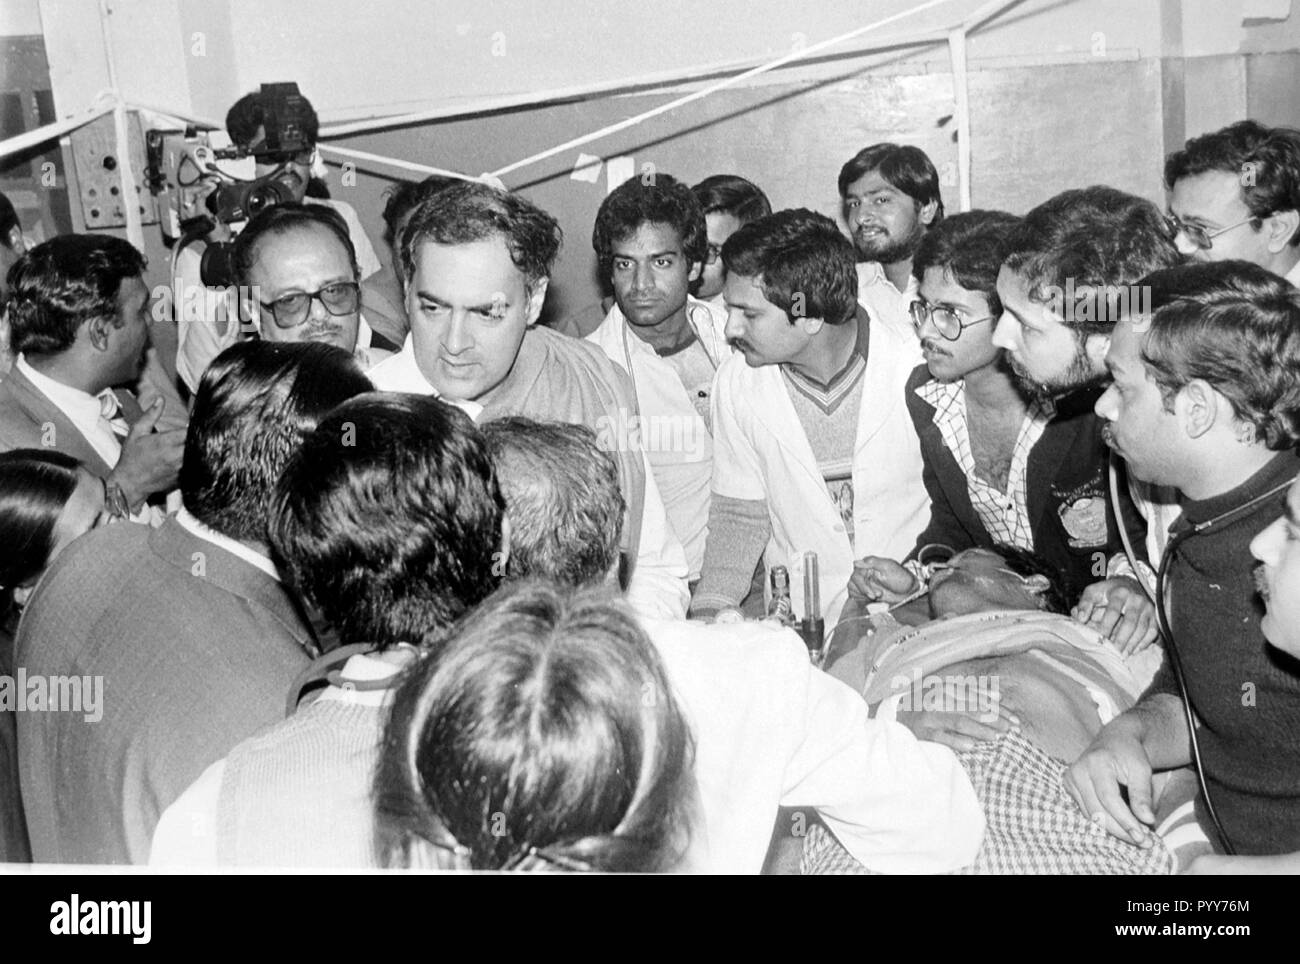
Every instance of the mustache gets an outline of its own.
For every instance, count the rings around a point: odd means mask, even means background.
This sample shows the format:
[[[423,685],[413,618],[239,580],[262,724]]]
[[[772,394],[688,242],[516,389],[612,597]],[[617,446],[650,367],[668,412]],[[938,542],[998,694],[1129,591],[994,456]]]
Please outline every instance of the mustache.
[[[1109,447],[1114,448],[1115,446],[1114,430],[1110,422],[1103,422],[1102,431],[1102,437],[1105,444]]]
[[[1263,564],[1259,564],[1252,571],[1252,578],[1256,589],[1261,598],[1267,603],[1270,598],[1266,568]]]
[[[950,356],[951,353],[941,347],[938,342],[931,338],[927,338],[922,340],[921,344],[924,351],[934,354]]]

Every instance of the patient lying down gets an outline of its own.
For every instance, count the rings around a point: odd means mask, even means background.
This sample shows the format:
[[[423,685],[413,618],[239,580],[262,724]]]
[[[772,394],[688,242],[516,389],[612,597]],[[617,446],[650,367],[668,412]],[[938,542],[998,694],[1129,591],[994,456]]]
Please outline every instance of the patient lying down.
[[[1060,779],[1067,762],[1077,758],[1104,723],[1134,704],[1160,662],[1158,649],[1125,657],[1096,631],[1069,618],[1068,601],[1052,571],[1032,554],[1011,547],[963,551],[932,576],[927,619],[914,627],[876,616],[868,633],[866,620],[839,624],[827,658],[827,671],[861,691],[877,716],[892,716],[923,738],[945,743],[957,750],[985,809],[989,827],[978,859],[966,872],[1057,873],[1169,873],[1173,860],[1159,839],[1142,848],[1117,840],[1087,819],[1067,794]],[[862,872],[829,834],[809,834],[804,857],[804,872]]]

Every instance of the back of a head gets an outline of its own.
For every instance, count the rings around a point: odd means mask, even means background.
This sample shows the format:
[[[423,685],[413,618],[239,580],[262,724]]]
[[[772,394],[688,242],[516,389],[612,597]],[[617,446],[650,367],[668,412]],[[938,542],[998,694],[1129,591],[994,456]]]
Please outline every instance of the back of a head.
[[[1001,304],[996,291],[997,276],[1010,248],[1013,233],[1020,222],[1019,217],[1000,211],[974,210],[951,216],[927,231],[913,259],[912,270],[918,281],[923,281],[926,270],[933,267],[941,268],[961,287],[984,295],[994,316],[1001,314]]]
[[[628,610],[604,593],[588,591],[572,595],[542,582],[522,582],[505,587],[474,612],[405,679],[395,698],[375,779],[376,845],[383,866],[429,864],[462,868],[645,872],[673,869],[686,851],[693,797],[693,742],[656,651]]]
[[[703,262],[707,254],[708,239],[704,213],[692,190],[669,174],[657,174],[649,178],[630,178],[609,194],[598,209],[593,230],[592,244],[598,260],[602,277],[608,278],[612,268],[614,243],[627,239],[643,224],[664,224],[674,229],[680,238],[686,259],[692,263]]]
[[[47,567],[55,544],[55,529],[64,508],[77,486],[79,462],[71,456],[54,450],[17,449],[0,453],[0,547],[0,594],[6,595],[34,578]]]
[[[931,225],[941,222],[944,217],[944,206],[941,196],[939,175],[931,159],[919,148],[909,145],[900,145],[886,142],[872,145],[860,151],[843,166],[838,177],[838,187],[841,198],[846,197],[850,186],[872,171],[877,171],[886,182],[909,197],[918,205],[923,206],[932,202],[936,204],[936,211]]]
[[[1233,175],[1240,185],[1243,199],[1251,214],[1258,218],[1289,210],[1300,210],[1300,130],[1280,127],[1270,128],[1252,120],[1243,120],[1187,141],[1186,145],[1167,157],[1164,170],[1165,185],[1171,191],[1177,181],[1213,170]],[[1300,230],[1290,240],[1291,245],[1300,245]]]
[[[21,233],[21,225],[14,206],[7,196],[0,192],[0,244],[7,244],[11,233],[16,230]]]
[[[1079,596],[1079,588],[1072,585],[1066,572],[1050,563],[1046,558],[1030,550],[1006,543],[996,543],[993,548],[1003,559],[1008,569],[1024,578],[1039,576],[1045,581],[1045,588],[1038,594],[1041,610],[1060,615],[1068,615],[1076,604]]]
[[[269,502],[282,469],[307,435],[329,411],[345,400],[374,388],[351,355],[339,348],[321,343],[276,343],[252,341],[239,343],[221,352],[204,373],[191,412],[179,482],[185,507],[203,524],[235,540],[265,542]]]
[[[788,209],[759,219],[741,227],[727,239],[722,250],[722,258],[730,274],[759,279],[766,298],[788,314],[823,319],[828,325],[844,324],[855,316],[857,304],[856,254],[852,244],[829,217],[805,209]]]
[[[525,277],[529,286],[549,276],[562,241],[562,232],[555,218],[517,193],[503,191],[482,183],[464,181],[446,187],[423,200],[410,215],[399,240],[401,262],[407,278],[415,275],[415,258],[420,246],[425,243],[453,246],[500,238],[505,245],[515,266]]]
[[[300,231],[321,231],[334,239],[346,250],[355,278],[359,279],[360,273],[356,252],[346,221],[335,209],[327,205],[285,202],[265,208],[252,218],[233,242],[232,262],[238,285],[249,285],[262,242],[268,238]]]
[[[146,259],[127,241],[107,235],[72,234],[59,236],[34,247],[20,258],[9,271],[9,313],[11,350],[15,353],[56,354],[71,347],[82,324],[94,318],[115,318],[118,311],[118,295],[123,281],[142,275]]]
[[[601,450],[596,435],[586,426],[557,423],[541,423],[518,416],[487,422],[481,427],[496,467],[510,525],[510,551],[505,572],[509,579],[542,578],[572,589],[603,584],[618,561],[625,503],[620,487],[617,464],[607,452]]]
[[[385,225],[384,241],[391,247],[397,244],[399,230],[404,221],[421,203],[444,189],[460,182],[461,179],[439,175],[432,175],[419,182],[407,181],[400,181],[387,192],[382,214]]]
[[[1144,199],[1104,185],[1064,191],[1028,212],[1012,236],[1004,266],[1025,278],[1032,298],[1038,302],[1059,301],[1065,291],[1074,293],[1075,304],[1065,305],[1064,320],[1073,327],[1085,328],[1091,325],[1108,330],[1117,318],[1107,304],[1114,301],[1114,289],[1134,286],[1150,272],[1182,262],[1165,219],[1157,207]],[[1100,303],[1085,305],[1081,302],[1100,299]]]
[[[773,213],[767,195],[756,185],[739,175],[720,174],[708,177],[691,188],[704,214],[723,213],[733,215],[741,225]]]
[[[337,627],[344,642],[371,642],[383,647],[420,640],[447,627],[498,585],[504,507],[486,444],[468,417],[461,411],[432,397],[371,392],[351,399],[326,416],[287,463],[273,498],[268,531],[274,558],[287,579]]]
[[[1251,262],[1229,260],[1181,265],[1152,273],[1141,282],[1149,288],[1151,316],[1141,343],[1141,358],[1151,377],[1158,383],[1170,411],[1174,394],[1194,380],[1204,381],[1229,400],[1237,418],[1251,427],[1253,438],[1275,451],[1293,447],[1300,441],[1300,293],[1283,278]]]

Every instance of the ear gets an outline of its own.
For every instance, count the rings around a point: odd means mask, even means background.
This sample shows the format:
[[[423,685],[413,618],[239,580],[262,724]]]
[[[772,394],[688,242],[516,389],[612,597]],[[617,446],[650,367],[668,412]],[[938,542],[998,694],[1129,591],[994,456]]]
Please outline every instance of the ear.
[[[1223,401],[1217,392],[1204,380],[1195,379],[1181,389],[1175,399],[1175,411],[1184,430],[1190,438],[1200,438],[1205,435],[1219,423],[1223,414],[1221,407]]]
[[[796,324],[809,336],[815,336],[824,327],[824,319],[820,318],[801,317],[797,319]]]
[[[16,253],[20,255],[25,252],[26,248],[25,242],[19,227],[15,224],[9,231],[4,240],[5,245]]]
[[[688,278],[688,282],[694,282],[702,275],[703,262],[698,262],[692,262],[692,263]]]
[[[1268,227],[1268,250],[1274,254],[1286,248],[1300,226],[1300,212],[1293,209],[1276,212],[1267,219]]]
[[[511,525],[509,518],[503,515],[501,529],[501,540],[493,568],[493,574],[504,580],[510,556]]]
[[[920,206],[919,213],[919,217],[922,223],[928,226],[932,224],[937,213],[938,209],[938,201],[932,201]]]
[[[105,316],[101,316],[92,319],[86,323],[85,328],[86,336],[94,348],[99,351],[108,351],[110,342],[111,334],[114,329],[113,318]]]
[[[540,316],[549,284],[549,278],[544,277],[532,283],[527,310],[526,324],[530,327],[536,324]]]
[[[240,285],[235,289],[237,298],[236,305],[241,332],[256,331],[259,335],[261,330],[262,311],[260,303],[256,295],[256,288],[248,286]]]

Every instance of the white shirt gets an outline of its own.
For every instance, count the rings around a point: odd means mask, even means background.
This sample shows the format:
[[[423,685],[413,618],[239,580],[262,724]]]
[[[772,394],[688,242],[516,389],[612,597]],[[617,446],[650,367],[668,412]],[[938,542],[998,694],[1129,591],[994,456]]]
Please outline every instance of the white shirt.
[[[176,519],[179,524],[193,535],[221,548],[254,566],[276,580],[280,581],[280,576],[276,567],[269,557],[207,526],[195,517],[182,505],[176,513]]]
[[[789,630],[762,623],[711,626],[683,621],[642,620],[663,662],[672,688],[695,740],[695,772],[699,806],[688,864],[692,871],[755,874],[762,868],[779,806],[814,808],[849,852],[872,869],[888,873],[940,873],[967,865],[976,857],[984,829],[983,815],[970,783],[954,754],[942,745],[920,741],[897,723],[869,719],[865,701],[849,687],[811,666],[803,643]],[[225,760],[212,765],[163,814],[154,833],[150,864],[192,867],[215,867],[218,807]],[[344,665],[343,676],[352,680],[389,678],[397,668],[370,656],[354,656]],[[392,691],[351,691],[331,685],[320,699],[382,706]]]
[[[112,389],[106,389],[98,395],[93,395],[50,378],[32,368],[23,353],[19,353],[14,367],[23,373],[40,392],[64,414],[110,468],[116,466],[121,454],[121,440],[114,432],[108,419],[103,417],[103,396],[112,394]]]
[[[908,283],[901,293],[888,278],[880,262],[863,262],[856,265],[858,280],[858,300],[867,310],[873,321],[890,329],[914,350],[915,364],[920,364],[922,360],[919,338],[911,321],[909,310],[911,303],[919,299],[919,285],[915,277],[909,274]]]
[[[709,429],[673,365],[632,332],[621,310],[614,304],[602,324],[585,338],[600,347],[610,359],[631,375],[639,410],[639,436],[663,498],[669,520],[685,551],[691,580],[699,577],[707,534],[712,462],[712,442]],[[725,315],[714,311],[706,302],[688,298],[688,320],[697,336],[698,344],[715,368],[732,353],[725,336]]]

